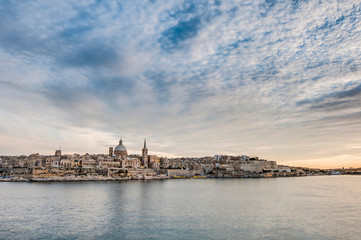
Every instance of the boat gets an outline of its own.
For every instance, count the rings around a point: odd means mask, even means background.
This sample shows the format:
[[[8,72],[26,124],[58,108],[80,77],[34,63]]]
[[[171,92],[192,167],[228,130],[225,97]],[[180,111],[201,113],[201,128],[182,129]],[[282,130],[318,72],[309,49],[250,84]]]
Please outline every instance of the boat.
[[[206,177],[207,176],[197,175],[195,176],[190,177],[193,179],[205,179]]]
[[[190,177],[184,176],[180,176],[176,175],[174,176],[173,177],[173,178],[178,179],[183,179],[188,178]]]

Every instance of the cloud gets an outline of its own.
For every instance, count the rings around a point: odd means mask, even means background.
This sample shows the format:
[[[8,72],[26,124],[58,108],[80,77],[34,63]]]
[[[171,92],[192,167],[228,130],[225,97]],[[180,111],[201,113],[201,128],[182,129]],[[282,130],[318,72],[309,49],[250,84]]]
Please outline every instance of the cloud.
[[[168,12],[168,18],[177,21],[175,25],[171,26],[163,31],[159,39],[162,49],[167,50],[178,50],[183,48],[186,40],[196,37],[198,33],[203,26],[208,23],[217,16],[221,15],[221,11],[216,7],[220,5],[216,1],[213,6],[211,3],[210,5],[208,1],[203,1],[196,3],[189,1],[185,1],[180,9],[173,10]]]
[[[96,42],[85,45],[87,46],[78,46],[74,49],[69,49],[70,51],[60,58],[62,62],[69,67],[76,67],[74,68],[83,67],[89,67],[94,68],[111,66],[112,65],[120,62],[120,57],[114,50],[114,48],[103,43],[99,42]]]
[[[162,37],[160,40],[163,49],[168,50],[168,49],[179,48],[181,43],[188,39],[196,36],[198,31],[200,27],[201,22],[199,17],[195,17],[187,21],[184,21],[180,22],[175,26],[166,30],[167,31],[163,32]]]
[[[116,142],[120,134],[129,144],[130,150],[137,150],[137,142],[146,137],[156,146],[154,151],[176,155],[209,155],[222,153],[262,155],[261,157],[284,161],[294,158],[302,160],[333,157],[325,150],[332,147],[334,156],[351,153],[343,141],[357,142],[360,138],[356,133],[360,126],[356,120],[360,111],[361,34],[361,5],[351,1],[343,1],[341,5],[334,2],[304,1],[172,1],[93,1],[71,1],[63,2],[38,0],[17,2],[5,1],[0,7],[0,111],[21,125],[27,154],[34,152],[31,141],[39,141],[30,132],[30,126],[36,122],[36,131],[40,131],[43,138],[56,143],[61,135],[71,136],[96,147],[97,138],[102,139],[102,145],[91,149],[102,152],[106,143]],[[2,119],[3,139],[12,134],[12,129],[5,126],[11,122]],[[15,149],[8,145],[2,151],[16,154]],[[87,140],[83,130],[94,136],[92,141]],[[334,136],[335,132],[340,136],[338,141]],[[13,129],[13,136],[20,135]]]
[[[361,84],[350,89],[338,91],[326,94],[315,99],[306,99],[301,101],[296,104],[300,105],[309,105],[311,109],[317,110],[330,111],[339,111],[347,109],[359,109],[361,101]]]

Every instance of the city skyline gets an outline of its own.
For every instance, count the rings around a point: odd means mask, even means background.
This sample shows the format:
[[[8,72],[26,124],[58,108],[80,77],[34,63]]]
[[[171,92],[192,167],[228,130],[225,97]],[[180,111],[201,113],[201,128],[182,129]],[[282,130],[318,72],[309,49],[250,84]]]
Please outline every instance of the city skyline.
[[[361,166],[361,74],[361,4],[354,1],[220,1],[111,1],[9,1],[2,2],[0,11],[0,155],[52,154],[59,145],[65,153],[108,153],[108,146],[115,146],[121,136],[130,154],[140,152],[145,137],[150,154],[172,157],[196,157],[220,155],[244,155],[255,156],[287,165],[324,168]]]

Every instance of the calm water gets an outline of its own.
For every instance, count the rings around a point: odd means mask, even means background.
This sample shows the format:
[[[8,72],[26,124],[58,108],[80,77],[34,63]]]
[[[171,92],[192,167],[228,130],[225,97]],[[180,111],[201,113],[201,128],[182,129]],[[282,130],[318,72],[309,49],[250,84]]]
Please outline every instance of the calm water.
[[[71,183],[0,183],[0,239],[361,239],[361,176],[320,176],[314,177],[258,179],[181,179],[158,181],[97,182]]]

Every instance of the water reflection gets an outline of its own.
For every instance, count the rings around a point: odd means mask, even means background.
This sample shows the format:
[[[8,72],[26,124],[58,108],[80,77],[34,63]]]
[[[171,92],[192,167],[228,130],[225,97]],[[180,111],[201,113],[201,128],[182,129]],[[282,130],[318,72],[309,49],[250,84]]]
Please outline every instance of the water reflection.
[[[353,176],[259,179],[187,179],[156,181],[96,182],[68,183],[0,183],[0,205],[1,209],[0,228],[0,236],[4,239],[100,239],[270,239],[355,239],[361,234],[358,225],[360,218],[358,214],[361,209],[361,178]]]

